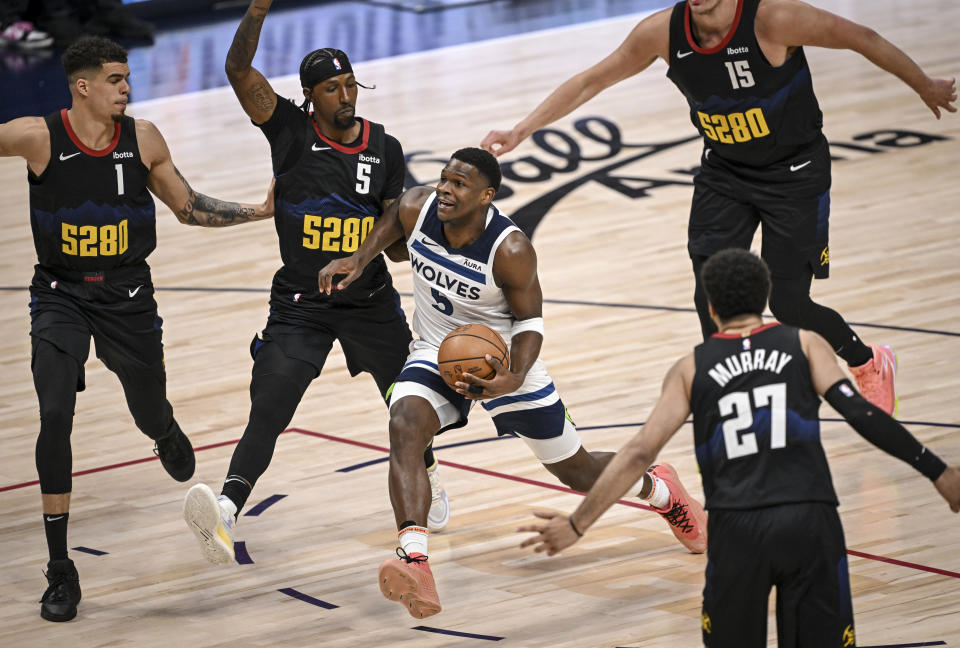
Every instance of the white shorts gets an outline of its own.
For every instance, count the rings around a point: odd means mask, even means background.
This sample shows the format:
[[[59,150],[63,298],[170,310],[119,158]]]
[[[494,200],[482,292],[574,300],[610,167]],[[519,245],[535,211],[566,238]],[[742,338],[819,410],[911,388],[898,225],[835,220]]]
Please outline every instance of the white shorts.
[[[452,390],[441,378],[437,365],[438,348],[416,339],[411,346],[411,352],[390,393],[390,406],[407,396],[420,396],[432,405],[440,421],[440,432],[464,426],[474,402],[480,402],[481,406],[490,413],[499,435],[512,435],[521,437],[543,464],[557,463],[574,455],[582,445],[575,426],[569,417],[543,362],[537,359],[519,389],[510,394],[483,401],[468,399]]]

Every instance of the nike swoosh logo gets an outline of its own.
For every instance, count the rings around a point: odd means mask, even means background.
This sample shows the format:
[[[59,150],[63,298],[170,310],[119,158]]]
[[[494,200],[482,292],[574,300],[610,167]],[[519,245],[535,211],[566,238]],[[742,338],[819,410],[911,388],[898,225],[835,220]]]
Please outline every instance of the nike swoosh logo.
[[[131,298],[133,298],[139,291],[142,286],[143,285],[138,285],[135,289],[131,290],[128,290],[129,296]]]
[[[331,150],[332,147],[318,147],[316,143],[314,143],[311,148],[312,151],[316,151],[317,152],[327,150]]]
[[[805,162],[797,165],[791,165],[790,167],[790,171],[793,172],[803,168],[812,163],[812,162],[813,161],[809,160]]]
[[[66,156],[62,153],[60,153],[59,157],[60,161],[65,161],[80,154],[80,152],[77,152],[70,155],[66,155]]]
[[[678,50],[676,54],[676,58],[680,59],[684,58],[694,53],[693,51],[681,52]]]
[[[64,515],[60,515],[55,517],[46,516],[45,521],[49,522],[55,521],[61,519],[65,516]]]

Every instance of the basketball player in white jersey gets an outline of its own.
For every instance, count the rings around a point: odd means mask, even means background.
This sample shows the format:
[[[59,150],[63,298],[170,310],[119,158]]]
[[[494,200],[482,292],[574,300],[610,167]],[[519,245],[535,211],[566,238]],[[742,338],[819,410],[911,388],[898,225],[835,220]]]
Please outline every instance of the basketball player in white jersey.
[[[360,276],[367,263],[389,245],[402,238],[406,240],[414,276],[415,311],[412,328],[418,337],[390,395],[390,440],[389,489],[398,529],[400,560],[388,559],[379,566],[379,585],[385,597],[402,603],[416,619],[440,613],[441,607],[428,561],[427,513],[431,502],[430,486],[422,467],[422,454],[437,433],[465,425],[470,408],[477,399],[492,416],[499,435],[521,436],[544,466],[570,488],[588,491],[610,459],[613,453],[586,451],[539,355],[543,339],[542,294],[536,268],[536,254],[528,238],[491,204],[501,180],[499,164],[491,154],[477,147],[456,151],[442,171],[438,187],[411,188],[383,214],[355,255],[333,261],[319,272],[319,289],[324,292],[343,289]],[[467,373],[454,391],[442,380],[437,367],[438,347],[448,332],[466,323],[481,323],[499,332],[510,347],[509,368],[487,355],[497,374],[487,381]],[[689,497],[670,465],[662,464],[648,471],[633,490],[668,520],[676,537],[692,552],[703,553],[706,542],[706,518],[701,504]],[[333,277],[346,275],[337,283]]]

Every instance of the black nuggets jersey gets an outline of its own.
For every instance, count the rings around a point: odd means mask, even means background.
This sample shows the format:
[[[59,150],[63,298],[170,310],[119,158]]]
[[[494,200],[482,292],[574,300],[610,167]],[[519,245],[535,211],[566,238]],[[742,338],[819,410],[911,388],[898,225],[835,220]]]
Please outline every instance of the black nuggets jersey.
[[[70,126],[67,109],[44,117],[50,133],[51,155],[47,168],[38,177],[29,171],[31,225],[39,264],[46,267],[70,269],[83,272],[107,270],[142,263],[156,246],[155,205],[147,187],[149,171],[141,161],[133,118],[125,116],[116,126],[114,138],[106,148],[99,150],[87,149]]]
[[[774,67],[766,59],[756,39],[754,22],[760,0],[739,0],[734,24],[726,38],[714,48],[706,49],[699,46],[693,34],[687,2],[679,2],[674,6],[670,23],[670,47],[668,77],[677,85],[688,101],[692,122],[702,135],[711,153],[731,162],[758,167],[790,158],[821,138],[822,114],[813,90],[811,74],[802,48],[798,48],[780,67]]]
[[[696,370],[691,391],[695,444],[708,509],[747,509],[792,502],[823,502],[837,504],[827,461],[821,444],[818,414],[820,400],[811,382],[809,365],[801,347],[798,328],[775,323],[755,329],[746,337],[715,334],[694,350]]]
[[[383,125],[361,119],[361,133],[356,142],[346,145],[324,138],[313,119],[289,101],[278,97],[278,104],[271,118],[260,126],[270,142],[276,183],[274,224],[278,233],[283,266],[274,277],[274,290],[286,294],[309,294],[311,301],[336,302],[361,300],[391,282],[382,255],[378,255],[351,286],[328,297],[318,294],[317,272],[334,259],[348,256],[356,251],[382,212],[384,200],[398,197],[402,192],[405,173],[402,150],[398,141],[385,133]]]

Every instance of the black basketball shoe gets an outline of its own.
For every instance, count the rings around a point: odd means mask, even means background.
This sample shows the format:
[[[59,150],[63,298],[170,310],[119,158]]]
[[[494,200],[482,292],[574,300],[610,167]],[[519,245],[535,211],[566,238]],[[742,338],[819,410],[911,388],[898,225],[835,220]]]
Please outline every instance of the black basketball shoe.
[[[44,574],[48,582],[48,586],[41,599],[41,617],[49,621],[58,622],[64,622],[73,619],[77,613],[77,605],[81,599],[81,592],[78,573],[72,560],[68,558],[48,561],[47,570]]]
[[[195,454],[190,442],[177,423],[173,422],[172,426],[173,430],[165,437],[155,441],[154,453],[158,456],[165,470],[177,481],[184,482],[188,480],[193,476],[195,468]]]

